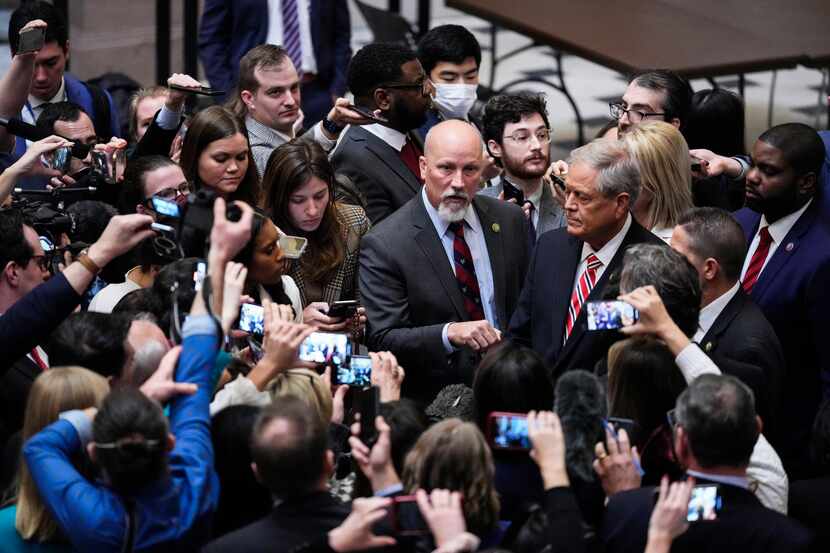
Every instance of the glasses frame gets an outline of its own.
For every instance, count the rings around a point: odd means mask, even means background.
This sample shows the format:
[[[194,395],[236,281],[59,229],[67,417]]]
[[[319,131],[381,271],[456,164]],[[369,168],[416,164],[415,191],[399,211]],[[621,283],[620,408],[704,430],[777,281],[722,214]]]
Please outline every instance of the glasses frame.
[[[541,144],[550,144],[552,138],[552,134],[549,128],[545,128],[544,132],[547,136],[543,139],[538,136],[541,131],[530,133],[527,137],[517,138],[515,134],[526,132],[521,130],[517,131],[510,135],[503,136],[504,139],[510,139],[519,146],[527,146],[531,139],[531,137],[535,137],[539,142]]]
[[[658,113],[645,112],[638,110],[625,109],[622,102],[616,101],[618,102],[609,102],[609,107],[610,115],[617,120],[621,119],[623,114],[627,114],[630,122],[633,123],[639,123],[647,117],[658,116],[666,117],[666,112]],[[633,113],[637,114],[638,118],[634,118],[630,115]],[[620,114],[614,114],[618,110]]]
[[[421,92],[423,96],[429,96],[431,91],[434,89],[434,84],[429,77],[425,77],[421,83],[399,83],[401,82],[384,83],[374,88],[376,89],[380,88],[393,89],[401,89],[403,90],[410,89],[414,90],[420,88]]]

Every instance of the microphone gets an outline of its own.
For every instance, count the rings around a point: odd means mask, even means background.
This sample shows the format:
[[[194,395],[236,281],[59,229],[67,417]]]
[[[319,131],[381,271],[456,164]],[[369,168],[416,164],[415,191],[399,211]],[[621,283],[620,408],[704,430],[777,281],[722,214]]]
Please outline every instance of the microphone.
[[[6,128],[10,134],[32,141],[38,141],[48,137],[55,133],[45,131],[39,127],[27,123],[18,119],[12,118],[7,119],[0,117],[0,125]],[[91,146],[77,143],[75,143],[71,148],[72,157],[79,159],[84,159],[88,156]]]
[[[607,416],[606,396],[600,382],[594,374],[583,370],[573,370],[561,375],[556,383],[554,409],[561,421],[566,445],[566,464],[569,471],[584,481],[589,482],[594,481],[593,462],[595,444],[604,437],[604,428],[601,420]]]

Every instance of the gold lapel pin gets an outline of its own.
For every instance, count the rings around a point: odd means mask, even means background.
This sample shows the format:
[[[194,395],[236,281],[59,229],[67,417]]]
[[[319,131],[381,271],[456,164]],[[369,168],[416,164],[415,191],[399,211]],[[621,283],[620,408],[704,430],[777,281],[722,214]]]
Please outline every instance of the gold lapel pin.
[[[493,232],[498,233],[500,232],[500,225],[497,223],[493,223],[491,227]]]
[[[707,342],[705,346],[705,350],[706,352],[710,352],[711,351],[713,346],[712,342]]]

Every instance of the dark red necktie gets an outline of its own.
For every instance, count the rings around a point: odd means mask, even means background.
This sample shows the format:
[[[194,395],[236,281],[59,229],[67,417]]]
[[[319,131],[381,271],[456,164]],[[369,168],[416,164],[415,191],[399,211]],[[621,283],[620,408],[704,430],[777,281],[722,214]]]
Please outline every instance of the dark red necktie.
[[[49,368],[42,358],[38,353],[37,346],[29,353],[34,361],[40,368],[40,369],[45,371]]]
[[[464,236],[464,222],[452,222],[448,228],[454,235],[453,252],[456,278],[463,296],[465,309],[471,321],[481,320],[485,319],[479,288],[472,256]]]
[[[421,177],[419,161],[421,154],[419,150],[407,136],[404,146],[399,153],[400,158],[417,179],[421,182]]]
[[[769,233],[767,225],[759,231],[759,243],[750,261],[750,263],[744,276],[742,283],[743,290],[748,294],[750,294],[759,276],[769,252],[772,241],[772,237]]]

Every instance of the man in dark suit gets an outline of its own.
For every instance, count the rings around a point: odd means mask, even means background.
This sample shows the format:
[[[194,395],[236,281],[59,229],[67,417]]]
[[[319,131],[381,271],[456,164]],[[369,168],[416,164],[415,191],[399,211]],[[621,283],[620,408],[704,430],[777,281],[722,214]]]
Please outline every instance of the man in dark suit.
[[[368,316],[367,335],[370,350],[391,350],[407,370],[405,394],[429,400],[445,385],[460,382],[470,384],[479,354],[498,341],[516,305],[527,265],[527,222],[518,206],[476,195],[483,162],[480,135],[471,124],[457,120],[438,123],[427,136],[425,156],[420,158],[421,173],[427,183],[416,196],[364,237],[361,246],[359,280],[361,295]]]
[[[779,337],[786,362],[786,375],[783,381],[781,419],[784,444],[779,450],[791,479],[804,473],[804,456],[811,426],[821,400],[830,396],[830,351],[827,347],[827,314],[830,310],[830,232],[821,216],[821,199],[818,190],[818,180],[825,154],[823,143],[814,129],[806,125],[793,123],[774,127],[764,132],[754,144],[752,154],[753,166],[747,175],[746,207],[735,214],[743,229],[749,248],[741,276],[743,289],[761,309]]]
[[[736,377],[708,374],[696,378],[678,398],[675,411],[674,448],[678,461],[699,484],[716,484],[722,502],[715,521],[702,520],[691,524],[687,531],[674,540],[671,549],[674,553],[707,551],[713,553],[756,552],[808,552],[812,541],[812,534],[799,524],[783,515],[764,507],[750,490],[746,470],[761,428],[760,419],[756,416],[752,392]],[[656,489],[648,487],[614,494],[608,504],[600,535],[607,553],[642,552],[645,548],[650,515],[654,505]],[[707,509],[702,509],[705,516],[709,517]]]
[[[746,244],[742,228],[728,212],[715,208],[695,208],[683,215],[674,230],[671,240],[672,247],[687,258],[697,271],[701,285],[702,297],[698,328],[693,338],[724,372],[738,377],[749,386],[755,394],[759,413],[764,421],[764,433],[776,444],[774,424],[778,414],[780,387],[785,366],[781,346],[775,332],[760,310],[741,289],[739,279],[746,252]]]
[[[239,62],[243,55],[255,46],[266,43],[290,46],[296,43],[296,47],[291,48],[293,63],[302,74],[302,107],[307,128],[322,120],[333,104],[334,99],[343,95],[346,89],[345,71],[351,55],[351,28],[347,0],[298,0],[294,2],[270,2],[266,0],[206,0],[200,24],[199,37],[200,56],[209,81],[213,87],[230,94],[236,85]],[[289,15],[286,9],[290,9],[294,12]]]
[[[297,398],[289,396],[265,408],[257,419],[253,431],[251,447],[254,471],[259,481],[268,488],[276,499],[274,510],[262,519],[213,541],[204,548],[205,553],[236,552],[288,552],[302,544],[323,536],[342,522],[349,513],[349,507],[328,492],[328,479],[334,468],[334,456],[327,443],[327,430],[317,414],[309,410],[307,405]]]
[[[602,299],[610,277],[620,267],[624,251],[630,244],[663,242],[640,225],[631,217],[630,210],[639,192],[640,172],[624,145],[617,141],[602,140],[592,142],[573,151],[569,163],[565,209],[568,227],[543,234],[538,242],[516,312],[510,323],[509,336],[541,353],[555,378],[569,370],[578,368],[592,370],[597,361],[605,357],[608,347],[620,337],[614,332],[587,332],[584,302]]]
[[[544,96],[535,94],[522,93],[497,95],[488,101],[483,118],[483,133],[488,151],[503,169],[503,173],[498,184],[483,189],[480,193],[501,199],[516,198],[516,191],[520,192],[523,200],[521,204],[529,221],[529,238],[533,246],[544,232],[563,227],[566,223],[564,211],[553,196],[553,192],[543,177],[550,164],[550,132]]]
[[[421,154],[421,147],[412,131],[424,123],[432,92],[431,84],[414,52],[407,48],[394,44],[375,43],[366,46],[356,53],[349,66],[348,83],[357,105],[379,114],[382,121],[375,124],[349,128],[332,154],[332,161],[337,172],[347,175],[365,198],[366,212],[373,224],[378,223],[410,200],[421,188],[421,177],[418,159]]]

